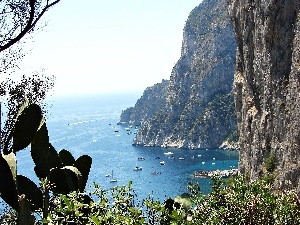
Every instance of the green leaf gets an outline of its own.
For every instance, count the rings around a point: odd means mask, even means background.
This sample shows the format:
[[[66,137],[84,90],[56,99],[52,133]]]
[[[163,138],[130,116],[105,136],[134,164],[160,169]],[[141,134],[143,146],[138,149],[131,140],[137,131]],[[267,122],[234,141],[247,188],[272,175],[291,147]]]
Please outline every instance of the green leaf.
[[[73,166],[75,162],[75,160],[71,153],[68,150],[64,149],[59,152],[59,157],[64,167],[65,166]]]
[[[0,154],[0,194],[3,200],[7,203],[13,208],[17,210],[18,208],[18,197],[16,185],[15,180],[7,161],[2,157],[2,154]]]
[[[75,184],[75,189],[70,191],[75,191],[79,190],[80,191],[84,189],[83,177],[80,171],[76,167],[72,166],[66,166],[62,168],[66,172],[67,176],[69,175],[72,179],[72,183]]]
[[[13,145],[12,147],[14,152],[21,150],[27,147],[31,142],[35,135],[35,134],[39,127],[42,119],[42,112],[40,107],[36,104],[32,104],[25,108],[17,119],[16,123],[15,124],[13,135]]]
[[[58,168],[62,167],[62,164],[60,160],[59,156],[54,148],[49,142],[48,131],[45,123],[44,123],[37,132],[31,144],[31,155],[33,160],[35,164],[35,168],[34,168],[36,175],[40,178],[46,178],[52,168]]]
[[[17,181],[18,191],[19,195],[20,195],[24,194],[28,200],[30,200],[32,210],[37,210],[43,208],[43,194],[41,190],[37,187],[37,185],[28,178],[24,176],[20,175],[17,175]]]
[[[9,148],[9,144],[13,136],[14,131],[14,127],[16,122],[18,118],[24,110],[25,108],[29,106],[29,102],[28,99],[25,98],[21,105],[20,106],[18,111],[16,115],[14,115],[13,122],[14,120],[13,129],[9,131],[9,133],[7,137],[3,137],[6,139],[4,140],[2,140],[4,144],[3,151],[4,154],[7,154],[11,151],[7,148]]]
[[[77,191],[78,189],[82,187],[82,178],[81,174],[77,168],[72,166],[68,166],[61,168],[57,168],[51,169],[50,174],[50,183],[54,185],[53,191],[57,193],[66,194],[67,194],[73,191]]]
[[[101,224],[100,223],[99,218],[95,216],[92,216],[91,218],[92,222],[96,224],[97,225]]]
[[[28,199],[27,199],[25,195],[20,195],[19,200],[19,206],[18,210],[19,214],[17,220],[17,224],[23,225],[24,224],[29,225],[33,225],[34,223],[35,218],[34,217],[31,213],[30,208],[30,203]]]
[[[82,176],[82,182],[83,182],[82,186],[79,190],[82,192],[83,192],[87,182],[88,178],[88,177],[92,163],[92,158],[90,156],[86,155],[82,155],[75,161],[74,165],[80,172]]]
[[[2,154],[3,157],[7,162],[10,168],[11,172],[13,176],[13,179],[16,180],[16,175],[17,171],[15,170],[17,170],[16,166],[17,168],[16,162],[17,164],[16,160],[16,156],[15,153],[11,152],[12,153],[6,154],[8,155]]]

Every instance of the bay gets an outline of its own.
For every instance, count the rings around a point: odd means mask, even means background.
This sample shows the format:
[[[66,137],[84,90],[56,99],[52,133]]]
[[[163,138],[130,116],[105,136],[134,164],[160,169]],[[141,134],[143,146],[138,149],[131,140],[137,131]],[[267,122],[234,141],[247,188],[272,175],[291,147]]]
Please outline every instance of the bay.
[[[47,124],[50,142],[58,152],[63,149],[69,150],[76,159],[81,155],[86,154],[91,156],[93,160],[88,182],[87,190],[90,190],[94,181],[106,190],[117,185],[119,186],[127,185],[129,181],[133,181],[133,187],[135,191],[140,199],[146,198],[150,195],[157,199],[163,200],[169,197],[173,198],[187,191],[187,182],[199,183],[202,192],[207,195],[211,190],[210,183],[210,179],[204,178],[194,178],[193,173],[198,170],[209,170],[237,168],[238,164],[238,153],[219,149],[213,150],[195,150],[177,149],[153,147],[140,147],[132,146],[132,140],[136,131],[134,125],[132,128],[127,125],[117,125],[122,110],[134,105],[136,101],[139,97],[138,94],[111,94],[113,95],[91,96],[81,96],[56,99],[51,100],[52,106],[47,114]],[[18,168],[18,173],[25,175],[37,183],[39,182],[33,171],[34,166],[30,154],[29,149],[17,152]],[[111,178],[104,175],[113,173],[117,182],[110,182]],[[142,170],[134,171],[135,166],[142,167]],[[163,153],[172,152],[174,158]],[[165,166],[159,163],[164,160]],[[143,156],[145,160],[137,160]],[[130,128],[131,134],[127,134]],[[152,172],[156,172],[155,176]]]

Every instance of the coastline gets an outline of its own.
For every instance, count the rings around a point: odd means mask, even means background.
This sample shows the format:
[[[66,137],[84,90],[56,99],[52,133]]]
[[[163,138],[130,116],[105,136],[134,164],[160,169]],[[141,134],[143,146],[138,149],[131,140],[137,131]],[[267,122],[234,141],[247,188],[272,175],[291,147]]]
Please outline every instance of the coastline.
[[[233,176],[235,176],[239,174],[238,169],[231,169],[227,170],[214,170],[210,171],[206,170],[199,170],[195,172],[194,171],[193,177],[200,178],[209,178],[214,177],[227,178]]]

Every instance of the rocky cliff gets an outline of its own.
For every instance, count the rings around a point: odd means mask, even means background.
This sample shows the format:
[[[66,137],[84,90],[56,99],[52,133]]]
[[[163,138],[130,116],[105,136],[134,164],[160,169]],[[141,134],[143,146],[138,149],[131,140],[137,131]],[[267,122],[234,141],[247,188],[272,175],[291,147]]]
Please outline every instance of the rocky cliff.
[[[146,88],[146,90],[144,90],[143,94],[140,99],[138,99],[134,107],[132,107],[128,108],[121,113],[120,120],[121,123],[129,123],[134,124],[132,123],[138,124],[142,123],[147,120],[151,118],[160,110],[166,105],[167,92],[169,85],[169,80],[162,80],[162,82],[156,84],[151,87]]]
[[[235,66],[236,44],[233,29],[227,12],[225,0],[204,0],[201,4],[192,11],[189,16],[184,28],[181,56],[172,71],[168,86],[164,105],[160,105],[161,101],[158,102],[159,107],[155,108],[151,108],[146,111],[135,110],[137,105],[132,109],[127,110],[121,115],[121,120],[132,121],[136,114],[145,115],[145,119],[135,118],[143,121],[142,126],[135,139],[133,144],[147,146],[155,146],[185,148],[195,149],[198,148],[218,148],[226,138],[232,139],[236,138],[235,131],[236,125],[233,96],[231,93]],[[134,115],[129,113],[129,111],[135,111]],[[154,103],[148,101],[145,105]]]
[[[233,23],[238,47],[236,69],[234,80],[234,93],[241,150],[239,167],[240,171],[249,175],[251,179],[256,178],[266,170],[266,162],[271,156],[275,156],[274,160],[276,180],[276,187],[285,188],[291,180],[293,186],[297,186],[300,194],[300,128],[299,124],[300,116],[300,94],[299,90],[300,72],[300,15],[299,10],[300,0],[287,0],[283,1],[271,0],[266,1],[240,0],[228,0],[230,15]]]

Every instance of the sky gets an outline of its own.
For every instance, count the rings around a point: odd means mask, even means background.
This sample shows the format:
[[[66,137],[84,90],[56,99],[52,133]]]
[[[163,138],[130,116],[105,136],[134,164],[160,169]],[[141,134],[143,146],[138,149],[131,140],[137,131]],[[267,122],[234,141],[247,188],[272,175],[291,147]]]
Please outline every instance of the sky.
[[[47,22],[47,26],[33,36],[34,43],[30,45],[31,53],[27,55],[23,61],[21,71],[37,70],[42,67],[50,74],[55,75],[56,79],[54,90],[54,96],[122,92],[141,92],[148,87],[160,82],[164,79],[169,79],[173,67],[180,56],[184,25],[191,11],[202,1],[200,0],[79,0],[63,0],[49,11],[42,22]]]

